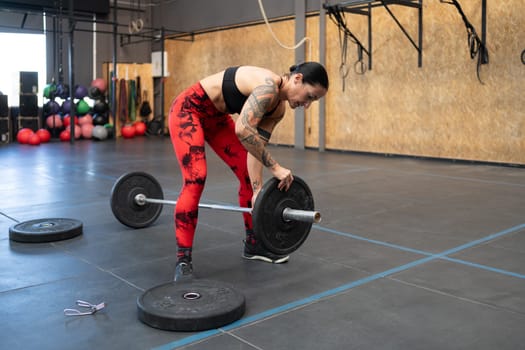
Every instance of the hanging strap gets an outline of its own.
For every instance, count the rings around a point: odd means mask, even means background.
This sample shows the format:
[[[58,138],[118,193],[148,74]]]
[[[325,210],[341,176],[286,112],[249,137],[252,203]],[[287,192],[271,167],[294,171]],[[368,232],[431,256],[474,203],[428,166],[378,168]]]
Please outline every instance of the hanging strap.
[[[135,82],[134,80],[130,80],[128,81],[129,85],[129,104],[128,102],[129,108],[129,118],[132,122],[136,120],[136,89]]]
[[[128,109],[126,80],[121,78],[120,82],[119,101],[119,118],[122,124],[125,124],[127,120],[128,116]]]
[[[142,98],[141,93],[141,80],[140,76],[137,76],[136,79],[136,106],[139,106],[141,103]]]

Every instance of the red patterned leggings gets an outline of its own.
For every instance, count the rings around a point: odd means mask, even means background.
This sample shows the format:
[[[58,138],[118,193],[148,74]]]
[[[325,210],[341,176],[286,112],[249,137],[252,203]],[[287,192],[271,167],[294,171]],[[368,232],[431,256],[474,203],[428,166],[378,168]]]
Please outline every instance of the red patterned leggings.
[[[198,204],[203,191],[207,175],[207,167],[205,149],[205,141],[229,167],[234,172],[240,183],[239,192],[239,205],[243,207],[251,207],[251,201],[253,193],[247,169],[247,152],[238,139],[235,133],[235,124],[230,115],[217,110],[199,83],[196,83],[178,96],[172,104],[169,115],[169,127],[171,140],[181,169],[183,184],[177,203],[174,210],[175,234],[179,248],[192,248],[198,216]],[[250,214],[242,213],[246,230],[252,230],[252,219]]]

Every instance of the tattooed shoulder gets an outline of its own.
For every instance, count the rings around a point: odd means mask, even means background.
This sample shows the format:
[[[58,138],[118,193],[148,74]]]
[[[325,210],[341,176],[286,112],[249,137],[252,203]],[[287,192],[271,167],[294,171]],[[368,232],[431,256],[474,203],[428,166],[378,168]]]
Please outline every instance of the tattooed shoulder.
[[[252,92],[248,98],[247,103],[247,109],[246,113],[250,113],[252,117],[261,118],[268,111],[274,102],[278,95],[278,89],[274,81],[269,77],[265,79],[265,83],[256,87]]]

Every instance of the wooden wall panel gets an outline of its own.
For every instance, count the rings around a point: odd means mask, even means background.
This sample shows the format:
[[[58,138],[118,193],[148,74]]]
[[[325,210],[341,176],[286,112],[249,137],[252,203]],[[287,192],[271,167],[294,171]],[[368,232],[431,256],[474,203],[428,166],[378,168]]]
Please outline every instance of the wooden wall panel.
[[[327,17],[326,64],[330,79],[330,89],[326,97],[326,148],[330,149],[508,163],[525,164],[525,96],[523,89],[525,78],[525,67],[520,60],[521,51],[525,49],[525,3],[521,0],[511,0],[504,2],[488,2],[487,35],[490,63],[481,67],[481,77],[484,84],[479,83],[476,76],[476,62],[470,58],[465,26],[455,7],[435,1],[424,1],[423,52],[423,67],[417,67],[417,53],[384,8],[373,9],[373,69],[362,75],[356,73],[353,67],[356,57],[356,46],[348,43],[347,68],[349,72],[346,78],[344,92],[340,73],[341,53],[337,27]],[[197,35],[194,42],[166,41],[171,74],[166,83],[166,112],[173,97],[186,87],[201,78],[231,65],[247,64],[260,65],[283,74],[294,61],[294,51],[278,47],[264,24],[242,28],[226,30]],[[305,143],[307,147],[318,147],[318,104],[314,104],[305,114]],[[294,144],[294,112],[288,109],[287,115],[272,137],[272,142],[279,144]],[[400,6],[390,5],[392,10],[413,37],[417,39],[417,10]],[[366,17],[347,14],[347,25],[362,42],[367,43],[368,28]],[[312,52],[307,54],[307,59],[318,60],[318,17],[308,17],[306,26],[307,36],[312,38]],[[294,44],[294,20],[272,23],[272,27],[283,43]],[[481,0],[461,2],[466,14],[477,30],[481,33]]]
[[[258,25],[243,28],[218,31],[205,34],[196,35],[193,42],[170,40],[166,41],[166,50],[168,54],[169,69],[171,76],[167,79],[165,87],[166,94],[165,103],[165,110],[168,112],[174,98],[187,87],[208,75],[218,72],[229,66],[240,65],[252,65],[265,67],[279,74],[287,72],[289,67],[294,63],[294,51],[282,48],[276,43],[265,25]],[[288,108],[285,118],[277,127],[272,136],[272,142],[280,144],[294,144],[294,120],[293,111]],[[293,45],[294,26],[292,21],[272,23],[272,29],[285,45]]]
[[[327,28],[328,66],[332,87],[327,98],[327,148],[382,153],[525,164],[525,95],[522,88],[525,81],[525,68],[518,58],[524,48],[525,21],[521,15],[525,10],[525,2],[513,0],[503,3],[488,3],[488,44],[490,63],[481,67],[481,77],[484,84],[479,83],[476,76],[476,62],[470,58],[465,27],[455,7],[434,1],[426,1],[424,6],[423,67],[418,69],[416,52],[383,8],[375,9],[373,13],[373,69],[362,76],[351,72],[346,80],[346,91],[342,93],[342,87],[338,69],[341,61],[336,26],[330,21]],[[391,5],[392,10],[413,36],[417,37],[416,10]],[[463,9],[481,35],[481,1],[462,2]],[[350,29],[365,43],[367,39],[366,23],[356,15],[347,15]],[[355,45],[349,49],[349,63],[355,61]]]
[[[310,147],[319,148],[319,103],[317,102],[312,104],[309,108],[305,110],[305,147]],[[306,23],[306,35],[309,39],[309,44],[306,48],[305,61],[319,61],[319,18],[316,16],[307,18]]]

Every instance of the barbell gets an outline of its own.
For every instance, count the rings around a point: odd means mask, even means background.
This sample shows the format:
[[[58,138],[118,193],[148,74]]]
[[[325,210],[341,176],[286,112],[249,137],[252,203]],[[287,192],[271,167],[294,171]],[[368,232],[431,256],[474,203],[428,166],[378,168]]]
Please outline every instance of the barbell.
[[[321,220],[321,214],[316,211],[312,211],[296,209],[285,207],[281,214],[283,220],[288,221],[293,221],[291,220],[319,223]],[[203,203],[199,203],[199,208],[203,208],[217,210],[252,213],[253,209],[252,208],[248,208],[236,206],[213,204]],[[144,194],[140,193],[135,196],[134,200],[137,204],[142,206],[147,203],[151,203],[172,205],[176,205],[177,201],[161,199],[148,198]]]
[[[263,186],[252,208],[215,204],[199,203],[199,208],[250,213],[252,214],[253,226],[256,238],[261,240],[266,249],[276,254],[283,255],[289,254],[301,246],[307,238],[313,223],[318,223],[322,220],[320,212],[314,210],[314,202],[312,194],[307,184],[299,177],[294,174],[294,180],[288,191],[280,191],[277,186],[279,182],[276,178],[270,178]],[[160,183],[150,174],[143,172],[131,172],[122,175],[115,183],[111,191],[111,209],[116,218],[123,224],[132,228],[143,228],[152,224],[161,213],[163,205],[176,205],[177,201],[165,200]]]

